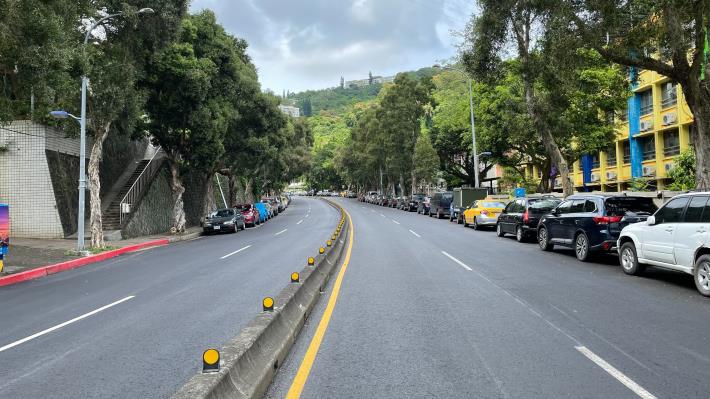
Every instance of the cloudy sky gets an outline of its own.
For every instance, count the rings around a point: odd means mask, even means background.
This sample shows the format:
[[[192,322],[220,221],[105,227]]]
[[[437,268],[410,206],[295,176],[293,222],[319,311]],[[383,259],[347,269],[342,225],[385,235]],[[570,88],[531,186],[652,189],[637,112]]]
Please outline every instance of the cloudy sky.
[[[449,32],[463,29],[474,8],[474,0],[192,0],[191,11],[198,11],[207,8],[213,10],[220,21],[231,34],[246,39],[250,47],[249,52],[258,68],[262,86],[280,94],[285,89],[292,91],[338,86],[341,75],[347,80],[366,78],[369,70],[375,75],[389,76],[401,71],[418,69],[452,57],[456,54],[455,46],[457,39]]]

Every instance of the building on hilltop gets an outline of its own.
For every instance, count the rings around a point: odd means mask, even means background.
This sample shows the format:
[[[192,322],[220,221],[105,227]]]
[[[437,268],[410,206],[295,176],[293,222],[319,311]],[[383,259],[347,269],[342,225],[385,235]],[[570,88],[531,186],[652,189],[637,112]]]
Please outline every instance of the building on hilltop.
[[[364,78],[366,79],[353,80],[344,82],[344,88],[352,88],[365,87],[370,85],[370,78]],[[394,76],[382,77],[384,76],[372,76],[372,84],[380,84],[389,83],[394,81]]]
[[[300,117],[300,110],[298,107],[286,105],[279,105],[278,107],[282,113],[286,114],[292,117],[296,118]]]

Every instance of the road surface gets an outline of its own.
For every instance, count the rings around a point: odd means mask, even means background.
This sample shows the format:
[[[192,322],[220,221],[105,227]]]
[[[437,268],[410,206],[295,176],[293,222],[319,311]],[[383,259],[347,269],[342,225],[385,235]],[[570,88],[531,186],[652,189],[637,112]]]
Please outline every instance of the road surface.
[[[301,391],[303,398],[709,398],[704,382],[710,378],[710,348],[704,345],[710,326],[710,301],[697,294],[690,276],[650,269],[644,278],[625,276],[612,255],[589,263],[578,262],[571,251],[542,252],[535,243],[519,244],[512,237],[498,238],[493,231],[477,231],[442,220],[349,200],[339,200],[353,218],[355,246],[322,341],[313,335],[325,312],[327,300],[321,300],[265,397],[278,398]],[[317,348],[310,373],[293,382],[300,368],[302,377],[304,354]]]
[[[200,369],[202,351],[209,347],[221,347],[261,311],[261,300],[264,296],[275,295],[290,281],[290,272],[302,270],[308,256],[313,256],[329,237],[339,219],[339,212],[320,199],[296,199],[285,212],[262,226],[237,233],[205,237],[192,241],[152,249],[25,283],[0,288],[0,398],[167,398]]]

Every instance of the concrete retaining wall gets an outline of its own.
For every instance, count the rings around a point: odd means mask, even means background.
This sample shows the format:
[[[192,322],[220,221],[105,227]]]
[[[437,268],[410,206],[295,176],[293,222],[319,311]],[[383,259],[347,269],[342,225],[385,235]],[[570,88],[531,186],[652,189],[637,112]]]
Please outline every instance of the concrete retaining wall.
[[[340,207],[331,203],[334,207],[338,208],[343,216],[344,224],[340,235],[332,247],[327,249],[324,255],[318,255],[314,266],[306,266],[300,273],[300,283],[293,283],[284,288],[275,299],[274,312],[262,312],[254,319],[233,339],[221,349],[221,368],[218,373],[196,374],[174,395],[173,399],[216,398],[260,398],[266,391],[276,372],[283,362],[306,320],[326,286],[331,275],[337,270],[348,244],[350,233],[349,221]]]

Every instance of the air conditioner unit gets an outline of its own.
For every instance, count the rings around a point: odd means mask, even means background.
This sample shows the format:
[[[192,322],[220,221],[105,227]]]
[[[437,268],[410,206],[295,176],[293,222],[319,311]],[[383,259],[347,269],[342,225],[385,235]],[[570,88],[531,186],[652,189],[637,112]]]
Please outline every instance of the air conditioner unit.
[[[606,180],[609,181],[613,181],[617,179],[617,172],[606,172]]]
[[[664,126],[666,125],[670,125],[676,123],[677,119],[677,117],[676,113],[670,113],[663,115],[662,120]]]
[[[591,176],[591,182],[599,182],[600,180],[600,175],[597,173],[592,173]]]
[[[653,123],[650,119],[649,121],[641,121],[640,126],[640,131],[643,132],[653,129]]]
[[[642,171],[642,175],[645,177],[650,177],[655,176],[656,172],[656,168],[653,166],[643,166]]]

